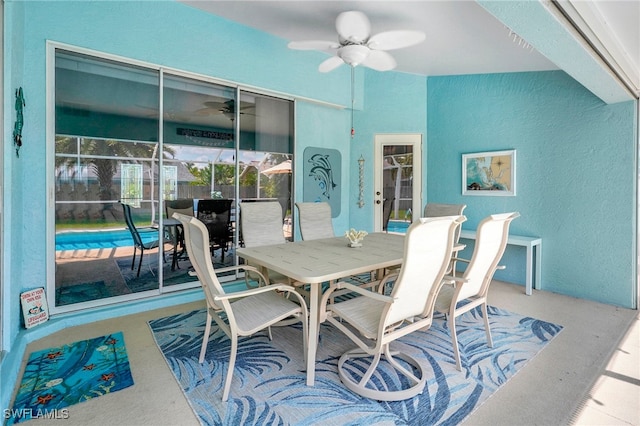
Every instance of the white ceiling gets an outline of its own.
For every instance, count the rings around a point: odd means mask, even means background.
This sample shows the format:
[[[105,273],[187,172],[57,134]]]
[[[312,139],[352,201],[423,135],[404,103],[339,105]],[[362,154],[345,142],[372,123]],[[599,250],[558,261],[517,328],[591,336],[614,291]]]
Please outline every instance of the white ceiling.
[[[259,0],[245,1],[178,0],[193,7],[282,38],[286,41],[313,40],[336,40],[335,19],[340,12],[351,10],[360,10],[370,18],[373,33],[401,29],[424,31],[428,37],[419,45],[390,52],[398,62],[397,71],[429,76],[515,72],[563,69],[580,80],[580,71],[572,72],[565,63],[558,66],[530,46],[474,0],[354,1],[314,1],[310,0],[280,1]],[[630,91],[640,95],[640,0],[529,0],[522,3],[539,1],[545,8],[554,9],[560,7],[577,11],[578,21],[587,21],[586,37],[593,31],[597,31],[595,45],[599,48],[603,46],[615,56],[614,63],[622,63],[628,80],[632,81]],[[555,63],[563,63],[563,58],[556,55]],[[600,85],[582,81],[587,87]]]
[[[424,31],[427,36],[425,41],[419,45],[390,52],[398,62],[397,71],[429,76],[550,70],[558,68],[536,51],[514,42],[509,29],[474,1],[263,1],[217,1],[187,0],[182,2],[202,10],[271,34],[289,41],[306,40],[322,40],[337,41],[335,20],[339,13],[350,10],[360,10],[370,18],[372,34],[384,31],[404,29]]]

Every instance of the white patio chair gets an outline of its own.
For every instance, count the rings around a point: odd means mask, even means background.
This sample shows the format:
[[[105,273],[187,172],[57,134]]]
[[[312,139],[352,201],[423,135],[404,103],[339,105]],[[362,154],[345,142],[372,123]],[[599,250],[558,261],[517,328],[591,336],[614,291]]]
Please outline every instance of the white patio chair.
[[[455,325],[455,318],[480,305],[484,321],[486,335],[489,348],[493,346],[487,310],[487,294],[496,269],[505,269],[498,265],[506,246],[511,221],[520,216],[518,212],[491,215],[482,220],[477,229],[476,245],[471,260],[456,259],[469,264],[461,277],[452,277],[455,282],[455,286],[444,286],[438,296],[436,303],[436,311],[447,314],[449,327],[451,334],[457,370],[461,371],[461,363]],[[466,304],[460,304],[463,300]]]
[[[257,247],[267,245],[283,244],[287,243],[283,231],[283,213],[281,204],[276,201],[267,201],[263,202],[240,202],[240,226],[244,247]],[[291,283],[289,278],[272,270],[264,271],[268,282],[284,282]],[[247,274],[252,278],[251,274]]]
[[[281,204],[276,201],[267,201],[263,202],[240,202],[240,215],[242,239],[245,247],[257,247],[266,245],[283,244],[287,242],[284,236],[283,229],[283,213]]]
[[[424,217],[436,217],[458,215],[462,215],[466,207],[466,204],[453,204],[431,203],[426,203],[424,211]],[[456,257],[454,252],[447,274],[455,275],[456,271]],[[455,236],[454,245],[458,244],[460,238],[461,226],[456,229]]]
[[[299,214],[299,223],[301,235],[303,240],[312,240],[324,238],[330,238],[335,237],[332,221],[331,206],[326,202],[315,203],[313,202],[300,202],[296,204]]]
[[[307,309],[304,299],[289,285],[275,284],[233,293],[226,294],[217,277],[210,257],[208,230],[204,224],[196,218],[175,213],[173,217],[183,223],[187,250],[193,266],[204,291],[207,305],[207,320],[199,360],[201,364],[204,360],[209,336],[211,329],[211,319],[215,320],[218,326],[231,340],[230,357],[221,401],[227,401],[231,384],[237,349],[239,336],[249,336],[261,330],[268,329],[270,340],[272,336],[270,326],[275,325],[286,319],[296,319],[303,323],[303,336],[302,354],[306,357],[308,337]],[[240,269],[249,270],[260,275],[259,270],[245,265],[217,269],[217,273]]]
[[[406,235],[404,261],[398,274],[388,275],[379,282],[379,292],[373,292],[345,282],[340,282],[330,288],[322,298],[320,311],[321,319],[329,322],[359,346],[343,354],[338,362],[338,371],[342,382],[352,391],[368,398],[387,401],[408,399],[422,392],[427,379],[419,362],[407,354],[390,349],[390,344],[395,340],[417,330],[431,327],[434,306],[438,292],[443,284],[443,278],[450,259],[455,229],[464,220],[464,216],[435,218],[421,218],[410,226]],[[410,382],[410,387],[398,390],[376,389],[375,381],[383,380],[376,372],[382,355],[395,370]],[[332,293],[345,288],[360,295],[349,300],[328,304]],[[390,295],[382,295],[382,289],[393,276],[397,276]],[[351,361],[363,358],[372,358],[371,363],[364,367]],[[401,359],[414,368],[417,374],[399,364],[394,357]],[[363,375],[361,369],[367,368]]]

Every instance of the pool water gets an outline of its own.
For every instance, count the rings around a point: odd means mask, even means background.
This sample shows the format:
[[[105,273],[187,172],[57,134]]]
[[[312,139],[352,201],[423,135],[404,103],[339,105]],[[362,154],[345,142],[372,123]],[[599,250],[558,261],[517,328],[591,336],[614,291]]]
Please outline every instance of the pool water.
[[[122,230],[79,231],[60,232],[56,234],[55,238],[56,250],[104,249],[133,246],[133,240],[130,233],[126,228]],[[388,224],[388,232],[405,233],[411,222],[390,220]],[[143,242],[150,242],[158,239],[157,232],[141,232]]]
[[[390,232],[401,233],[405,234],[410,224],[410,222],[406,221],[402,221],[390,220],[388,223],[387,227],[387,231]]]
[[[56,250],[100,249],[105,248],[129,247],[133,246],[133,240],[129,231],[123,230],[78,231],[57,233],[55,238]],[[158,232],[141,232],[142,242],[150,242],[158,239]]]

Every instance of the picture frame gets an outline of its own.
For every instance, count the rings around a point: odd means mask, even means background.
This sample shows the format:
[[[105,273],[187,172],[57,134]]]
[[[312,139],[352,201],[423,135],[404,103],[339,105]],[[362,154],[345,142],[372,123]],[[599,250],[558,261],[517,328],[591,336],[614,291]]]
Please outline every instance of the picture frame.
[[[462,195],[479,196],[516,196],[516,150],[504,150],[497,151],[462,154]]]

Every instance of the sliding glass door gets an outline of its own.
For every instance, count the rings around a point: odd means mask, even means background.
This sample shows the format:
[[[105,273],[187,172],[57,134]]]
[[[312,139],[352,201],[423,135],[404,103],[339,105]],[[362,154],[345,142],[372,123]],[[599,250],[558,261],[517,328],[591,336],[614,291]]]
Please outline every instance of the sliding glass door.
[[[178,204],[191,207],[181,211],[198,216],[210,229],[212,258],[215,268],[238,263],[234,249],[242,242],[237,223],[239,201],[276,199],[283,205],[283,230],[290,229],[291,189],[291,165],[293,157],[293,102],[243,90],[160,68],[147,67],[61,49],[55,49],[55,174],[55,284],[48,288],[49,300],[55,300],[55,308],[70,310],[198,286],[182,241],[180,231],[168,208]],[[237,279],[235,273],[220,277],[222,282]],[[226,206],[224,212],[215,207],[213,213],[203,206]]]

